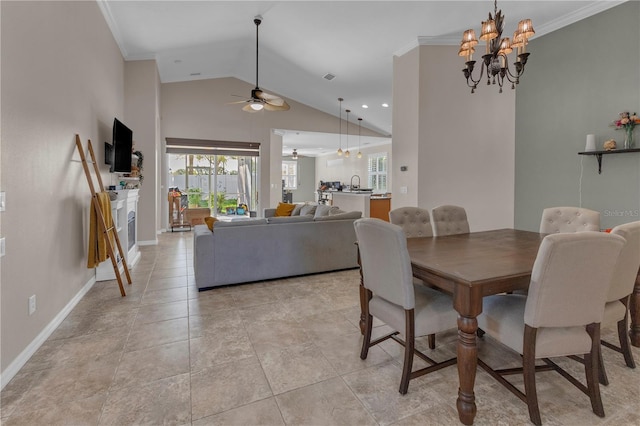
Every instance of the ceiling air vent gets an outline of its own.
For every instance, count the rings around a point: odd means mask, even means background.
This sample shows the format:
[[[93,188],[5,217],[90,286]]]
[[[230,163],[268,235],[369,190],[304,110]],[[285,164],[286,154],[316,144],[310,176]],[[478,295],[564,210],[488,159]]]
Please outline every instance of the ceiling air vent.
[[[336,76],[330,73],[328,73],[324,75],[323,78],[329,81],[333,80]]]

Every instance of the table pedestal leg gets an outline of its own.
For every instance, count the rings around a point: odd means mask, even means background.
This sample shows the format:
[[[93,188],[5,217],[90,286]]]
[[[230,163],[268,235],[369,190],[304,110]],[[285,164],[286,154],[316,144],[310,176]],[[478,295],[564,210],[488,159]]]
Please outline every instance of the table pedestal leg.
[[[631,323],[629,333],[631,344],[636,347],[640,347],[640,271],[630,298],[630,313]]]
[[[478,326],[476,317],[464,317],[459,314],[458,321],[457,365],[459,377],[459,387],[457,403],[457,407],[460,421],[466,425],[472,425],[477,411],[473,389],[475,381],[477,364],[477,356],[476,333]]]

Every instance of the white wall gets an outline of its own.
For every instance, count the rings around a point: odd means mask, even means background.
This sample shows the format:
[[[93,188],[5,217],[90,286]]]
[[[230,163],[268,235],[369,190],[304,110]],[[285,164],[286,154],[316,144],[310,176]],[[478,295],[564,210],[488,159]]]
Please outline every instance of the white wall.
[[[415,201],[417,206],[429,209],[444,204],[453,204],[465,207],[472,231],[510,227],[514,225],[514,147],[515,93],[507,88],[500,95],[496,86],[480,85],[475,94],[471,94],[460,71],[464,65],[457,55],[457,48],[452,46],[420,46],[417,70],[414,50],[408,54],[411,60],[396,58],[394,72],[403,78],[394,78],[394,136],[393,153],[395,166],[393,171],[394,183],[393,209]],[[405,99],[396,93],[418,93],[418,116],[416,121],[412,110],[416,108],[415,96]],[[397,196],[399,187],[408,181],[408,196]],[[400,165],[409,165],[409,172],[399,172]],[[418,159],[414,173],[412,156]],[[397,121],[407,128],[398,129]],[[415,142],[416,132],[418,136],[417,150]],[[417,80],[411,76],[418,72]]]
[[[75,146],[75,133],[79,134],[85,147],[88,139],[92,139],[105,183],[109,181],[108,167],[104,165],[104,141],[110,141],[113,118],[124,114],[124,62],[96,2],[0,2],[2,43],[1,58],[2,65],[1,122],[2,135],[1,190],[6,191],[7,209],[2,214],[2,233],[6,240],[6,255],[1,258],[1,316],[0,320],[2,385],[8,381],[35,348],[33,343],[46,337],[47,327],[82,289],[91,284],[95,276],[94,269],[87,269],[87,221],[90,204],[89,188]],[[27,301],[30,295],[37,295],[37,311],[28,316]],[[112,291],[120,293],[115,284]]]
[[[134,149],[143,153],[144,158],[142,175],[144,176],[139,193],[140,197],[138,207],[138,243],[143,244],[157,244],[157,230],[162,227],[157,213],[159,200],[166,201],[166,194],[160,196],[160,183],[158,162],[161,149],[159,129],[159,108],[160,80],[155,60],[147,60],[143,61],[129,61],[125,63],[125,123],[133,130]]]

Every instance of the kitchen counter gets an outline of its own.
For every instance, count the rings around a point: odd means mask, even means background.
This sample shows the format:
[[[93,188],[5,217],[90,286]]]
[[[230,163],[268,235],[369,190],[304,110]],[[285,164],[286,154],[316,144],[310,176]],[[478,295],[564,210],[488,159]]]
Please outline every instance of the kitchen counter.
[[[332,204],[346,211],[362,211],[362,217],[373,217],[388,221],[388,215],[390,208],[390,203],[391,197],[384,195],[372,195],[371,191],[362,192],[354,191],[341,191],[332,193],[333,200]]]

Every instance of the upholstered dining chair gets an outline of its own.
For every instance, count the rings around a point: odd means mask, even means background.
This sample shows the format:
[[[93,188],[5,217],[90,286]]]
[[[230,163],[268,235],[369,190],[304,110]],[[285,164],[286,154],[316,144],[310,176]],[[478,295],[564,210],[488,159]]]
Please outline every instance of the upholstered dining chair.
[[[354,225],[360,253],[363,282],[367,296],[363,307],[365,320],[365,329],[360,358],[366,360],[369,348],[388,339],[392,339],[404,346],[404,355],[403,370],[399,390],[400,394],[406,394],[410,380],[456,363],[456,357],[442,362],[437,362],[415,348],[415,338],[440,332],[456,327],[458,316],[450,296],[441,292],[425,287],[414,287],[410,260],[407,248],[407,239],[401,227],[378,219],[364,218],[355,221]],[[372,341],[371,337],[373,316],[390,326],[395,331]],[[413,358],[415,354],[432,365],[412,372]],[[404,334],[405,340],[400,340],[399,333]]]
[[[432,209],[433,228],[435,236],[441,236],[470,233],[470,230],[465,209],[462,207],[451,205],[442,205]]]
[[[626,240],[626,244],[622,250],[616,266],[607,297],[603,316],[602,327],[607,327],[617,325],[619,347],[603,340],[602,345],[621,353],[624,358],[626,365],[630,368],[635,368],[635,363],[630,346],[629,337],[627,333],[628,327],[629,300],[635,284],[640,266],[640,221],[638,221],[616,226],[611,232],[612,234],[621,236]],[[600,352],[599,356],[600,370],[600,383],[605,385],[609,383]]]
[[[429,211],[421,208],[408,206],[395,209],[389,212],[389,218],[391,223],[400,226],[403,230],[407,238],[428,237],[432,237],[433,233]],[[428,344],[430,349],[435,349],[435,334],[428,335]],[[412,282],[416,285],[427,285],[421,280],[414,277]]]
[[[531,421],[537,425],[541,425],[535,379],[535,371],[555,370],[589,396],[594,414],[605,417],[598,382],[598,357],[600,346],[600,329],[608,290],[618,258],[625,241],[619,236],[596,232],[551,234],[544,238],[533,266],[528,296],[515,294],[490,296],[483,300],[483,313],[478,316],[478,326],[495,339],[522,355],[525,394],[505,379],[502,375],[513,374],[518,369],[494,370],[482,361],[478,360],[479,365],[527,404]],[[583,385],[548,358],[581,354],[584,360],[587,387]],[[536,366],[535,359],[542,359],[546,365]]]
[[[589,209],[574,207],[552,207],[543,210],[539,232],[545,234],[590,231],[600,231],[600,213]]]
[[[429,237],[433,236],[433,232],[431,222],[430,215],[428,210],[416,207],[408,207],[400,207],[389,212],[389,218],[391,223],[400,226],[403,230],[407,238],[424,237]]]

